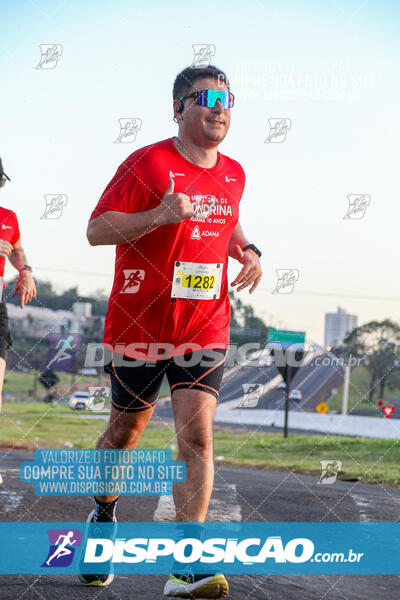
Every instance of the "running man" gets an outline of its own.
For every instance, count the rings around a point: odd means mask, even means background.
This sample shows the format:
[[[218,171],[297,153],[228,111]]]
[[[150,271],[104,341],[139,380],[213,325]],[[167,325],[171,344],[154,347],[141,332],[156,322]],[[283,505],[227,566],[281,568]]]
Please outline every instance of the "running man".
[[[60,338],[55,348],[59,350],[54,356],[48,363],[45,368],[49,371],[51,365],[56,362],[59,363],[65,360],[70,360],[72,355],[68,353],[68,350],[72,350],[77,346],[73,342],[73,336],[71,335],[66,338]]]
[[[229,340],[230,305],[228,297],[227,269],[229,256],[241,263],[242,268],[231,285],[254,292],[261,279],[260,251],[246,239],[239,223],[239,204],[245,184],[245,174],[239,163],[217,151],[228,131],[234,99],[225,73],[214,66],[204,68],[188,67],[176,77],[173,88],[174,121],[178,123],[178,135],[137,150],[122,163],[101,197],[88,225],[87,236],[91,245],[116,245],[115,275],[106,318],[103,345],[108,349],[110,362],[104,368],[110,374],[112,390],[112,408],[108,426],[97,442],[97,448],[135,448],[154,411],[164,373],[169,381],[178,443],[178,459],[187,462],[187,481],[173,486],[177,522],[205,522],[214,480],[213,441],[213,421]],[[171,574],[163,594],[178,597],[224,598],[228,592],[228,584],[223,574],[197,575],[177,573]],[[116,496],[98,496],[89,520],[115,521]],[[104,585],[112,580],[112,575],[81,575],[80,580],[89,585]],[[142,275],[133,288],[125,285],[138,270]]]
[[[6,256],[19,274],[19,276],[14,290],[13,295],[20,294],[20,304],[21,308],[34,297],[36,297],[36,290],[31,267],[26,264],[27,260],[21,245],[20,235],[17,217],[13,211],[0,207],[0,413],[2,402],[2,392],[5,373],[8,349],[12,344],[7,311],[4,295],[5,285],[3,281],[6,260]],[[4,186],[6,182],[10,180],[4,171],[0,158],[0,188]],[[0,483],[2,483],[2,477],[0,473]]]
[[[50,566],[50,562],[55,558],[60,558],[67,555],[71,554],[72,550],[66,547],[69,545],[73,545],[77,540],[72,539],[73,535],[73,531],[69,531],[68,534],[63,535],[61,534],[58,538],[56,542],[58,546],[53,554],[46,562],[47,565]]]

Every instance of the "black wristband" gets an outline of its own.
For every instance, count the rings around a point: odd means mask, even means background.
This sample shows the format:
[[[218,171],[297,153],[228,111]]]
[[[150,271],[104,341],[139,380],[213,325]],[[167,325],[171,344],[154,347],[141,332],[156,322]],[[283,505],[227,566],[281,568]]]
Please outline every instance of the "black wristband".
[[[18,271],[21,272],[25,270],[32,272],[32,267],[28,266],[30,265],[24,264],[22,268]]]
[[[250,249],[254,251],[260,258],[262,254],[260,250],[253,244],[250,244],[241,249],[244,251]]]

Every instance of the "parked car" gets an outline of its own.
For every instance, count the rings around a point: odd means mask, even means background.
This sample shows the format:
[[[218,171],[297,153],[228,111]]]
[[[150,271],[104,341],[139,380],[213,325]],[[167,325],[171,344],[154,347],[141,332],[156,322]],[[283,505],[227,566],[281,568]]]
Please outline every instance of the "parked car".
[[[267,367],[272,365],[274,361],[272,357],[268,355],[265,355],[260,357],[258,362],[259,366],[262,366]]]
[[[89,392],[77,391],[70,395],[69,400],[69,407],[72,409],[84,409],[88,407],[90,399],[90,395]]]
[[[96,376],[97,374],[97,369],[95,368],[85,367],[80,370],[80,374],[84,375],[85,376]]]
[[[289,394],[289,399],[291,399],[295,401],[299,401],[302,400],[302,393],[301,391],[297,389],[293,389]]]
[[[283,380],[278,386],[277,389],[286,389],[286,384]]]

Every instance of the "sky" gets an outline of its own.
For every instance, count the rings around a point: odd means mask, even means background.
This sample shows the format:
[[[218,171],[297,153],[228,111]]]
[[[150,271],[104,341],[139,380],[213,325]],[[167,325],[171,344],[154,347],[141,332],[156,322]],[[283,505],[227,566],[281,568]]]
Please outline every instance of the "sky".
[[[246,173],[246,185],[240,208],[240,221],[247,238],[262,250],[263,278],[254,295],[242,290],[238,296],[271,326],[305,331],[308,340],[323,344],[325,314],[341,307],[358,316],[359,324],[387,318],[400,321],[400,283],[398,263],[399,192],[398,159],[400,84],[398,27],[400,4],[394,1],[338,0],[178,2],[145,1],[3,1],[0,45],[1,107],[0,157],[12,182],[0,190],[1,205],[14,210],[19,218],[22,243],[37,278],[50,280],[58,291],[76,286],[82,295],[111,290],[115,249],[110,246],[90,247],[85,236],[88,217],[119,164],[136,149],[177,134],[172,111],[172,85],[177,72],[194,62],[194,44],[212,44],[216,51],[210,62],[227,72],[235,99],[230,130],[218,150],[240,162]],[[132,143],[117,143],[120,118],[140,118],[141,127]],[[54,69],[37,68],[41,58],[40,44],[58,44],[61,52]],[[66,203],[58,219],[44,219],[45,195],[60,194]],[[273,293],[281,270],[293,269],[299,275],[290,294]],[[289,131],[277,141],[269,143],[270,121],[283,120]],[[344,218],[355,196],[364,195],[363,218]],[[230,259],[229,281],[233,280],[242,265]],[[7,265],[6,280],[14,276],[12,266]]]

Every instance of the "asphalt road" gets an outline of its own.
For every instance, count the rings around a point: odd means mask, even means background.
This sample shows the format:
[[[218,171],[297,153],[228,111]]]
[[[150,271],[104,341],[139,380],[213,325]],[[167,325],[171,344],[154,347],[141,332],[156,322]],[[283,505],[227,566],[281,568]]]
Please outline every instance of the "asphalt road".
[[[343,369],[337,366],[325,366],[317,365],[312,361],[297,372],[291,384],[291,389],[299,389],[302,393],[302,400],[297,402],[291,400],[291,409],[298,410],[314,411],[323,396],[326,401],[331,395],[332,389],[341,385],[344,374]],[[273,379],[278,375],[278,369],[273,365],[269,367],[244,366],[233,373],[225,376],[221,387],[219,403],[223,405],[224,403],[239,397],[243,392],[242,384],[260,384],[264,385]],[[284,390],[274,389],[261,397],[257,406],[244,407],[250,410],[254,408],[261,409],[284,409]],[[327,355],[322,355],[319,359],[323,359]]]
[[[209,520],[276,521],[394,521],[400,518],[400,489],[339,481],[332,485],[317,485],[317,478],[283,472],[221,467],[217,467],[214,492],[208,516]],[[248,576],[229,576],[231,590],[228,598],[234,600],[374,600],[380,598],[399,600],[399,576],[373,576],[341,575],[319,576],[252,575]],[[75,576],[14,576],[0,575],[0,600],[67,600],[71,598],[105,600],[148,600],[161,599],[166,576],[117,576],[110,587],[89,589],[81,586]],[[19,465],[22,460],[33,460],[33,454],[25,452],[0,452],[0,468],[4,481],[0,488],[0,521],[84,521],[92,507],[90,498],[40,497],[33,495],[33,485],[20,482]],[[168,514],[157,497],[135,498],[121,497],[118,508],[118,519],[128,521],[150,521],[156,518],[158,513]]]

